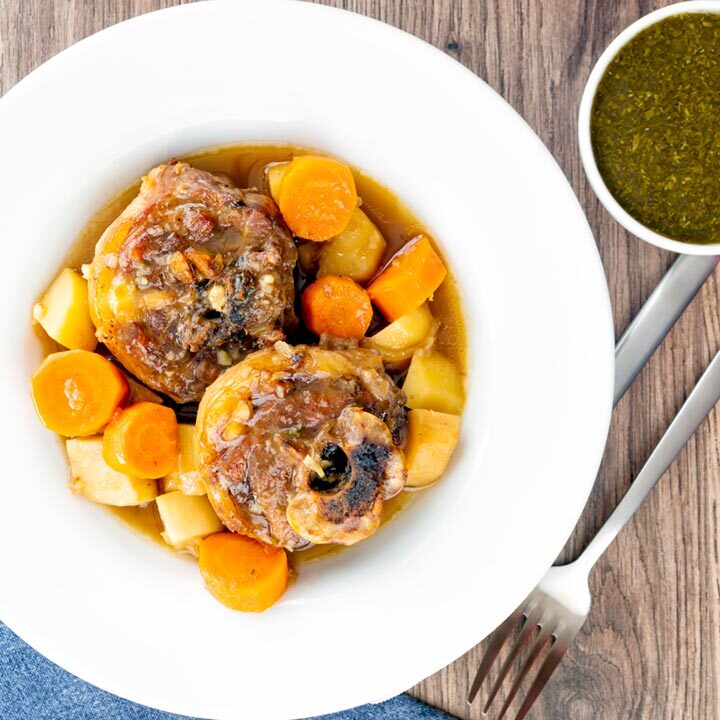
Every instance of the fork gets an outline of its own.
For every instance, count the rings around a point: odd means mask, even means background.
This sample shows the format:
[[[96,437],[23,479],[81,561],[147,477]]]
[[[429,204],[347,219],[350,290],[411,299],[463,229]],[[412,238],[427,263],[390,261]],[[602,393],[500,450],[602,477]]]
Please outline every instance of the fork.
[[[519,634],[501,668],[483,708],[483,715],[487,713],[514,664],[527,644],[531,643],[529,654],[512,683],[496,720],[502,720],[534,665],[545,651],[545,656],[514,720],[523,720],[587,618],[591,605],[589,574],[596,562],[637,510],[700,424],[720,399],[720,353],[718,353],[702,376],[622,500],[577,560],[567,565],[551,567],[527,598],[493,633],[469,693],[468,704],[473,702],[495,661],[508,640],[519,629]],[[717,258],[692,259],[682,255],[668,272],[619,342],[616,353],[615,405],[619,401],[627,388],[682,311],[717,263]]]

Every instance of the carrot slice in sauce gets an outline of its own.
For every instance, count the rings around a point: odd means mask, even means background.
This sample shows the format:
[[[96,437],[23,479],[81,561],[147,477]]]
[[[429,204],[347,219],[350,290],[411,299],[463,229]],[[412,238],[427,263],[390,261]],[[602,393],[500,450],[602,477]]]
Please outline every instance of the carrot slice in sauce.
[[[121,371],[105,358],[92,352],[83,350],[71,350],[51,354],[44,360],[31,379],[32,396],[37,412],[47,428],[67,437],[92,435],[100,431],[110,420],[113,414],[128,395],[128,385]]]
[[[366,290],[372,301],[388,321],[392,322],[414,310],[430,298],[448,274],[443,262],[434,249],[428,237],[423,234],[412,240],[399,250]]]
[[[325,276],[317,280],[307,287],[301,296],[302,315],[306,327],[317,336],[327,333],[343,338],[362,338],[370,325],[373,313],[371,303],[367,292],[350,278],[336,276]]]
[[[262,612],[276,602],[283,594],[287,586],[288,572],[287,556],[283,549],[267,545],[245,536],[228,532],[213,534],[201,542],[199,549],[199,565],[207,588],[218,600],[231,609],[247,612]]]
[[[103,458],[115,470],[137,478],[156,479],[164,476],[172,470],[177,460],[178,450],[178,426],[175,412],[170,408],[152,402],[141,402],[116,412],[105,431],[103,441]]]
[[[294,234],[302,238],[315,241],[325,241],[342,232],[348,224],[354,209],[357,205],[357,193],[352,173],[347,166],[331,158],[311,155],[305,155],[294,158],[285,171],[280,188],[278,204],[285,221]]]

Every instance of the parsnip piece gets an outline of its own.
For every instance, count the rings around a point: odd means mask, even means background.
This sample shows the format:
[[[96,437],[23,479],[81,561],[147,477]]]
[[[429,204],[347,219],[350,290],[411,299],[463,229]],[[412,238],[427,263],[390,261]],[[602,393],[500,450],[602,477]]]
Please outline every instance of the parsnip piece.
[[[279,192],[284,174],[289,162],[283,162],[270,165],[267,169],[266,173],[268,189],[272,198],[276,203],[279,202]]]
[[[408,414],[408,432],[405,450],[405,459],[408,472],[406,487],[415,488],[424,487],[436,481],[445,471],[458,439],[460,423],[460,416],[424,409],[413,409]]]
[[[403,316],[374,335],[366,339],[363,345],[380,353],[386,363],[393,365],[408,360],[417,349],[429,347],[436,330],[437,325],[426,302],[415,310]]]
[[[346,276],[362,284],[376,275],[386,251],[386,241],[378,229],[361,209],[355,208],[348,224],[343,231],[323,244],[320,251],[318,277],[329,275]]]
[[[95,327],[89,314],[87,282],[78,272],[66,267],[54,281],[41,300],[33,309],[33,317],[53,340],[70,349],[94,350],[97,343]]]
[[[223,530],[224,526],[215,513],[209,501],[205,495],[186,495],[179,491],[175,491],[158,496],[156,500],[159,515],[164,527],[163,537],[167,543],[177,549],[184,549],[193,541]]]
[[[178,427],[178,459],[174,469],[159,481],[163,492],[180,491],[186,495],[204,495],[206,491],[206,486],[199,473],[195,437],[195,425],[181,424]]]
[[[428,409],[453,414],[460,414],[463,404],[463,387],[462,380],[455,366],[449,359],[438,353],[417,352],[413,357],[403,387],[407,397],[407,406],[413,409]]]
[[[70,463],[71,477],[70,485],[73,492],[80,494],[95,502],[116,506],[137,506],[153,500],[157,497],[157,484],[155,480],[139,479],[118,472],[107,465],[103,457],[103,437],[76,438],[67,440],[66,447]]]

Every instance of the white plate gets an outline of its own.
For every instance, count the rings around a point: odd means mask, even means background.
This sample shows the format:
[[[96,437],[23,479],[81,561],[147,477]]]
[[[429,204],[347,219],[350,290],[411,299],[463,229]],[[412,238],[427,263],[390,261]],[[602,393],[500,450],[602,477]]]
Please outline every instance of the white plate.
[[[590,230],[567,181],[540,141],[506,103],[460,64],[407,34],[359,16],[311,4],[257,1],[193,4],[143,16],[106,30],[65,51],[31,74],[0,102],[0,234],[5,250],[0,337],[0,372],[3,379],[4,468],[0,506],[1,585],[0,618],[43,654],[82,678],[119,695],[170,711],[213,718],[285,719],[328,712],[390,697],[444,666],[478,642],[523,598],[555,558],[582,510],[600,460],[610,417],[613,368],[613,333],[605,278]],[[261,617],[230,612],[208,595],[193,563],[167,553],[111,519],[104,509],[71,496],[65,486],[66,464],[59,445],[33,415],[27,380],[42,355],[29,323],[31,305],[56,272],[69,245],[95,210],[150,165],[196,148],[251,140],[290,141],[332,152],[369,171],[408,201],[439,240],[461,285],[470,332],[471,380],[460,445],[445,478],[366,542],[306,568],[281,602]]]

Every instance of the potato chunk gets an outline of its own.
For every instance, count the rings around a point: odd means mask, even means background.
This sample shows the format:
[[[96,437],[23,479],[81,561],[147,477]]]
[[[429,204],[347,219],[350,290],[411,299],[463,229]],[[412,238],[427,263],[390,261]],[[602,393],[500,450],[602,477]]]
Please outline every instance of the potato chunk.
[[[403,316],[364,341],[363,346],[376,350],[387,364],[394,365],[399,364],[411,358],[416,351],[422,348],[427,349],[433,341],[437,326],[426,302],[418,308]]]
[[[463,385],[462,380],[455,366],[449,359],[438,353],[419,352],[414,355],[409,368],[403,388],[407,398],[407,406],[413,409],[428,409],[453,414],[460,414],[463,404]]]
[[[206,491],[206,486],[199,473],[195,436],[195,425],[181,424],[178,427],[178,458],[175,466],[160,482],[163,492],[180,491],[186,495],[204,495]]]
[[[284,162],[280,163],[276,163],[269,166],[266,171],[267,188],[271,196],[277,204],[279,201],[279,191],[285,171],[290,163],[288,162]]]
[[[94,350],[97,343],[95,328],[90,316],[88,305],[88,292],[86,280],[76,271],[67,268],[62,271],[49,288],[39,303],[34,306],[33,317],[53,340],[70,349]]]
[[[333,275],[348,277],[360,283],[370,280],[378,270],[385,254],[386,242],[382,234],[363,211],[356,207],[348,224],[343,231],[323,244],[320,251],[318,277]]]
[[[70,485],[73,492],[80,494],[95,502],[116,506],[136,506],[154,500],[157,495],[157,484],[155,480],[140,479],[129,476],[112,469],[103,459],[103,437],[90,437],[88,438],[76,438],[67,440],[66,447],[70,463],[71,477]]]
[[[206,495],[186,495],[181,492],[175,491],[158,496],[156,500],[159,515],[164,527],[163,537],[167,543],[177,549],[184,549],[195,540],[200,539],[224,529],[223,525],[215,513]]]
[[[460,416],[424,409],[413,409],[408,414],[408,432],[405,450],[405,460],[408,473],[406,487],[417,488],[426,486],[436,481],[445,471],[458,439],[460,423]]]

